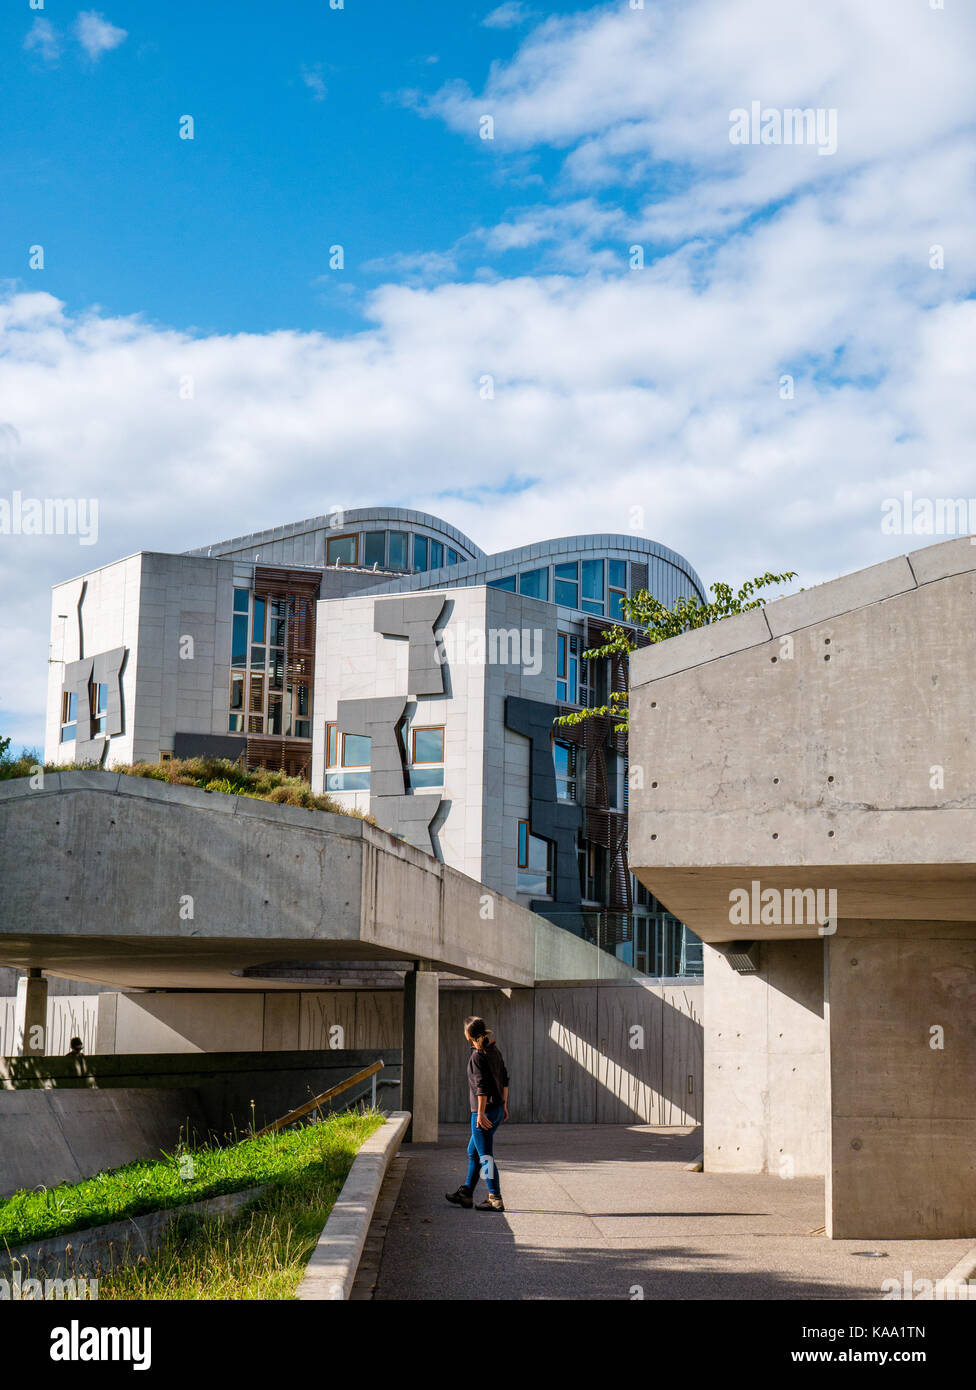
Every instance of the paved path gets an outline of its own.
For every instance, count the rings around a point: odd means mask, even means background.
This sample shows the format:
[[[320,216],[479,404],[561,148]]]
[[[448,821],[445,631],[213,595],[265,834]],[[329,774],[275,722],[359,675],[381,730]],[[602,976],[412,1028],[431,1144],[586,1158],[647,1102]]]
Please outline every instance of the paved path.
[[[684,1171],[700,1151],[700,1131],[639,1126],[506,1125],[496,1143],[505,1215],[452,1208],[442,1195],[463,1180],[466,1129],[442,1125],[439,1145],[404,1146],[396,1178],[400,1186],[373,1232],[369,1279],[356,1296],[387,1300],[520,1299],[629,1300],[639,1286],[645,1299],[880,1299],[882,1279],[944,1277],[975,1241],[830,1241],[815,1233],[823,1224],[823,1180],[705,1174]],[[853,1251],[882,1250],[887,1259],[859,1259]]]

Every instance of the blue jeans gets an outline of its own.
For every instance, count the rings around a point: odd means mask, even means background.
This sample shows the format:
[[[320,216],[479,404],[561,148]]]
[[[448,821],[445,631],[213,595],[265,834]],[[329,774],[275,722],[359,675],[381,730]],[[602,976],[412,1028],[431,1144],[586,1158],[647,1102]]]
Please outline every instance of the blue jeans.
[[[479,1178],[484,1176],[490,1195],[501,1196],[497,1170],[493,1155],[493,1142],[496,1130],[503,1120],[504,1106],[499,1104],[486,1106],[486,1117],[493,1127],[487,1130],[477,1125],[477,1112],[472,1112],[471,1117],[472,1134],[467,1148],[468,1160],[468,1172],[464,1185],[474,1194]]]

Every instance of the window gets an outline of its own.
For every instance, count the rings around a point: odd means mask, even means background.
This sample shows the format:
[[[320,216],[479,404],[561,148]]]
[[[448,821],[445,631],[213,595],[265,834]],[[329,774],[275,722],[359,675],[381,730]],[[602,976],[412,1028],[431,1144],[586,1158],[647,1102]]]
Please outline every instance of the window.
[[[548,601],[548,567],[521,573],[519,580],[519,590],[521,594]]]
[[[344,734],[342,741],[342,766],[347,767],[369,766],[371,753],[371,737],[354,734]]]
[[[552,847],[549,841],[531,834],[527,820],[519,820],[518,825],[517,870],[517,893],[539,897],[551,894],[552,882]]]
[[[556,740],[553,745],[553,752],[556,782],[557,800],[576,802],[577,799],[577,746]]]
[[[413,728],[411,738],[411,765],[409,769],[409,784],[412,789],[431,787],[442,787],[444,783],[444,726],[429,726]]]
[[[246,665],[248,652],[248,614],[235,613],[233,618],[232,649],[231,662],[235,665]]]
[[[582,576],[582,609],[587,612],[602,615],[604,611],[604,563],[603,559],[583,561],[581,566]]]
[[[459,559],[458,553],[453,549],[449,547],[447,554],[447,561],[448,565],[455,565],[458,563]]]
[[[247,732],[251,734],[262,734],[264,730],[264,708],[265,678],[264,674],[251,671],[249,685],[247,727]]]
[[[604,870],[604,849],[591,841],[581,839],[578,844],[578,859],[580,874],[580,888],[582,900],[589,902],[603,902]]]
[[[334,768],[337,764],[337,726],[335,722],[326,723],[325,729],[326,735],[326,768]]]
[[[108,685],[92,681],[89,685],[89,691],[91,726],[91,736],[104,735],[106,731],[108,698]]]
[[[295,663],[296,671],[289,673],[286,659],[290,607],[299,628],[308,616],[308,601],[299,595],[273,598],[236,589],[232,639],[232,662],[228,722],[228,732],[235,734],[264,735],[311,740],[311,726],[309,673],[301,661]],[[289,674],[303,676],[301,680],[289,681]],[[251,609],[249,642],[249,620],[246,608]]]
[[[564,633],[558,633],[557,638],[557,700],[564,703],[574,704],[578,703],[578,683],[580,638]]]
[[[625,756],[611,749],[607,749],[605,754],[608,797],[608,808],[619,811],[625,811],[627,807],[627,761]]]
[[[285,736],[308,739],[311,735],[309,713],[309,688],[307,684],[299,682],[289,686],[286,693],[285,712]]]
[[[627,583],[627,565],[625,561],[610,559],[608,563],[608,616],[616,621],[627,621],[623,608],[623,601],[626,597]]]
[[[365,533],[364,540],[364,563],[367,568],[376,565],[380,568],[384,567],[385,559],[386,534],[382,532]]]
[[[441,542],[432,539],[430,542],[430,569],[438,569],[442,567],[444,562],[443,555],[443,546]]]
[[[78,693],[63,692],[62,703],[60,741],[66,742],[76,739]]]
[[[389,535],[389,569],[394,570],[406,570],[408,566],[408,537],[406,533],[392,532]]]
[[[341,739],[341,770],[326,773],[326,791],[351,791],[368,790],[370,786],[371,739],[366,736],[345,733]],[[327,755],[329,766],[335,766],[336,742],[336,725],[327,725],[328,737],[328,750]]]
[[[417,571],[426,571],[428,568],[428,538],[419,534],[414,536],[414,569]]]
[[[503,578],[488,581],[488,587],[494,587],[515,593],[516,585],[516,577],[514,574]]]
[[[579,608],[579,602],[578,563],[574,562],[555,565],[554,569],[555,587],[555,602],[566,607]]]
[[[432,726],[415,728],[412,732],[412,763],[444,763],[444,726]]]
[[[341,564],[356,565],[358,561],[358,536],[354,534],[330,538],[327,542],[327,564],[331,566],[337,563]]]
[[[168,762],[173,760],[174,756],[172,751],[164,750],[160,752],[159,759],[160,762]]]

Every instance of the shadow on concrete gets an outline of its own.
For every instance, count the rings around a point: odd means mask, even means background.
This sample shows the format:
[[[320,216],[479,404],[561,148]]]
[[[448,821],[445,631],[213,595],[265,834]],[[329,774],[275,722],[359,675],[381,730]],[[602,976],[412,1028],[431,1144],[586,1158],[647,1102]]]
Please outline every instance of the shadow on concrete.
[[[823,1191],[816,1181],[792,1184],[788,1193],[778,1179],[696,1174],[685,1171],[688,1151],[701,1141],[695,1128],[666,1135],[635,1127],[585,1126],[549,1127],[523,1125],[500,1134],[496,1152],[507,1212],[495,1215],[450,1207],[442,1196],[463,1177],[464,1132],[460,1127],[435,1146],[406,1146],[407,1168],[386,1233],[372,1297],[382,1300],[729,1300],[736,1301],[877,1299],[881,1293],[866,1289],[861,1272],[847,1280],[831,1277],[829,1243],[807,1235]],[[743,1203],[743,1183],[766,1185],[765,1192],[782,1201]],[[657,1140],[658,1153],[647,1153],[648,1140]],[[561,1151],[560,1138],[571,1141],[571,1152]]]

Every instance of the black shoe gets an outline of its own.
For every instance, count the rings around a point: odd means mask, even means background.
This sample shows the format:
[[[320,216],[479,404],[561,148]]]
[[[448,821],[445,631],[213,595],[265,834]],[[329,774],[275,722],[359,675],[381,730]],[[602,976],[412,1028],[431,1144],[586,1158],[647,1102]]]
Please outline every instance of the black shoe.
[[[504,1212],[505,1208],[501,1196],[497,1196],[489,1194],[485,1201],[477,1204],[476,1209],[480,1211],[485,1211]]]
[[[452,1204],[460,1206],[464,1208],[471,1208],[473,1204],[473,1199],[472,1194],[468,1188],[462,1185],[455,1192],[445,1194],[447,1201]]]

